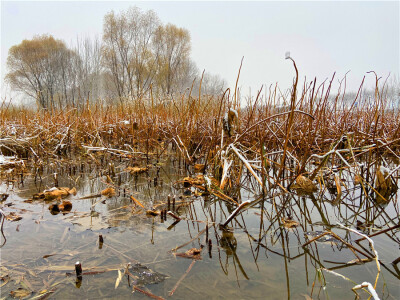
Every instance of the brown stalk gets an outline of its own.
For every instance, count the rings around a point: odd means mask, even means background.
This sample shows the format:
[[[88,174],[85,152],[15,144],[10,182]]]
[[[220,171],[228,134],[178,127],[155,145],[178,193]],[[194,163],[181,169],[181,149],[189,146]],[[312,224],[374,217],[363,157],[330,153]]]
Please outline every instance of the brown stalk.
[[[286,129],[286,134],[283,151],[284,151],[282,156],[281,163],[281,167],[278,174],[277,178],[278,182],[282,179],[281,178],[283,171],[283,166],[285,165],[286,155],[288,145],[289,137],[291,130],[293,121],[294,109],[295,111],[296,94],[298,79],[298,72],[296,64],[294,60],[290,57],[287,58],[291,60],[292,60],[295,70],[296,74],[296,78],[294,83],[293,85],[293,89],[291,99],[291,110],[288,119]]]

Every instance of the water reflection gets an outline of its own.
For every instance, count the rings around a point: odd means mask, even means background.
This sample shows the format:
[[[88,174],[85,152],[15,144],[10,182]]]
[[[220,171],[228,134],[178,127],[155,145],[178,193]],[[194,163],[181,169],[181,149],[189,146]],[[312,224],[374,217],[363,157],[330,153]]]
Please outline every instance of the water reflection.
[[[285,193],[273,188],[272,181],[265,191],[261,191],[249,176],[243,175],[243,189],[233,191],[229,196],[239,201],[251,200],[251,207],[244,209],[226,226],[221,226],[237,206],[202,190],[175,183],[190,174],[174,165],[174,158],[162,164],[151,165],[148,171],[133,175],[125,171],[130,162],[123,162],[107,169],[105,165],[70,163],[49,166],[48,170],[33,170],[32,175],[16,182],[3,184],[1,192],[11,195],[2,202],[6,216],[13,212],[23,217],[17,222],[5,221],[4,231],[7,242],[2,249],[2,278],[22,278],[26,281],[13,281],[4,285],[1,292],[3,297],[24,284],[37,294],[44,289],[49,290],[56,281],[49,281],[49,277],[59,280],[54,296],[105,297],[109,295],[128,296],[132,292],[131,281],[121,281],[115,295],[105,290],[113,290],[119,271],[128,264],[142,263],[145,268],[151,266],[154,271],[168,276],[164,282],[145,284],[147,292],[165,297],[178,284],[174,295],[179,298],[194,297],[202,298],[223,297],[252,298],[263,293],[277,299],[303,297],[340,298],[348,296],[354,284],[338,276],[333,271],[357,283],[368,281],[374,283],[377,273],[375,256],[367,240],[339,226],[338,222],[372,236],[381,259],[381,272],[376,289],[395,298],[400,296],[397,287],[400,278],[398,252],[400,242],[398,193],[383,205],[377,204],[372,196],[360,186],[354,186],[349,179],[345,181],[346,189],[339,193],[327,187],[315,194]],[[62,200],[24,202],[37,193],[54,185],[53,173],[57,169],[59,186],[77,187],[77,195],[66,198],[72,205],[72,209],[52,216],[49,206],[62,203]],[[70,290],[69,281],[63,281],[65,272],[71,272],[77,259],[83,262],[83,268],[103,272],[85,276],[73,283],[79,290]],[[192,248],[200,249],[204,245],[202,259],[188,271],[188,260],[172,255],[178,249],[184,252]],[[115,187],[116,195],[110,198],[101,196],[90,199],[80,199],[96,193],[109,186]],[[131,200],[132,195],[143,207]],[[154,208],[154,215],[145,214]],[[107,174],[113,180],[107,183]],[[164,216],[163,211],[172,211]],[[209,248],[208,255],[203,254]]]

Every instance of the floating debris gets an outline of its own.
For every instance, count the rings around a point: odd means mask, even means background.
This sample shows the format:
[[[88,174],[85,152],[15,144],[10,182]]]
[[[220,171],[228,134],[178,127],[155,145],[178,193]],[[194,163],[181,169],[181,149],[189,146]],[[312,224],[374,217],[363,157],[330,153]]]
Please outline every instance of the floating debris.
[[[53,187],[52,189],[46,190],[41,193],[38,193],[33,195],[33,199],[36,200],[44,199],[46,201],[50,201],[52,200],[65,198],[69,196],[70,195],[76,195],[77,192],[75,188],[62,187],[58,188],[59,187]]]
[[[22,218],[21,216],[14,212],[11,212],[11,213],[5,216],[5,218],[9,221],[15,222],[21,220]]]
[[[22,288],[18,288],[17,290],[13,291],[10,292],[10,295],[14,298],[22,299],[26,298],[32,294],[32,292],[26,289]]]
[[[109,198],[110,198],[116,195],[115,189],[111,187],[107,188],[101,191],[101,195],[105,196]]]
[[[161,282],[165,280],[168,276],[158,272],[156,272],[143,265],[139,263],[136,263],[129,268],[129,272],[134,275],[135,275],[135,279],[133,277],[134,285],[141,286],[145,286],[151,284],[156,284]]]
[[[203,246],[200,248],[192,248],[186,251],[187,252],[179,253],[174,253],[175,256],[187,258],[192,259],[199,260],[203,259],[201,257],[201,252],[203,248]]]
[[[290,229],[290,228],[294,228],[300,225],[299,224],[297,221],[296,221],[290,218],[281,218],[282,224],[284,227]]]
[[[149,170],[149,167],[128,167],[124,170],[128,171],[131,175],[135,175],[143,173]]]
[[[152,210],[147,210],[146,213],[147,216],[158,216],[160,213],[160,211],[156,210],[158,211]]]

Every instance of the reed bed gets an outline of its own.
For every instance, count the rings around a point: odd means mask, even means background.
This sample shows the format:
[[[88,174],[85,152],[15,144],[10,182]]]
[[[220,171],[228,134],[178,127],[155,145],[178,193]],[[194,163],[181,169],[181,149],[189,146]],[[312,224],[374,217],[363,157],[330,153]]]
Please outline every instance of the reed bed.
[[[0,122],[0,147],[3,154],[16,156],[39,164],[49,158],[76,157],[100,151],[111,153],[117,156],[131,157],[137,155],[145,155],[148,161],[150,156],[158,159],[172,150],[180,154],[187,165],[204,164],[209,174],[220,180],[225,166],[225,178],[232,152],[240,162],[258,178],[268,174],[268,169],[272,164],[278,171],[274,179],[278,185],[283,180],[291,178],[291,184],[298,175],[309,172],[312,180],[326,163],[332,166],[342,164],[352,168],[360,180],[361,167],[366,171],[364,181],[373,182],[373,174],[367,170],[374,165],[392,166],[396,168],[399,161],[398,153],[400,142],[400,111],[389,108],[389,99],[385,93],[376,88],[374,99],[363,99],[359,90],[352,100],[339,88],[336,94],[331,91],[331,83],[324,82],[318,86],[316,80],[304,84],[298,93],[297,78],[291,90],[283,95],[277,86],[264,92],[263,98],[261,89],[255,99],[247,99],[246,106],[238,100],[237,94],[227,90],[219,98],[204,95],[192,96],[192,92],[169,99],[154,99],[150,93],[148,98],[126,100],[123,105],[110,105],[100,100],[96,105],[87,103],[75,108],[35,111],[11,106],[3,101]],[[310,168],[310,163],[319,163],[318,167]],[[248,163],[252,161],[256,171]],[[241,175],[238,168],[235,176]]]
[[[216,244],[219,257],[222,250],[237,263],[244,277],[248,279],[236,253],[237,244],[231,224],[241,229],[257,246],[255,250],[251,249],[256,265],[260,249],[283,256],[290,297],[287,260],[310,256],[310,264],[316,269],[311,291],[311,297],[318,284],[325,286],[327,273],[352,281],[319,259],[317,241],[324,239],[339,242],[355,254],[356,262],[344,263],[343,268],[376,260],[377,272],[375,282],[354,283],[353,291],[357,294],[364,288],[376,299],[381,264],[371,236],[386,234],[397,244],[398,214],[397,194],[400,170],[400,110],[392,109],[390,97],[377,87],[373,98],[362,95],[362,84],[358,93],[350,97],[341,88],[334,94],[331,89],[332,80],[318,85],[316,81],[304,83],[299,90],[297,76],[291,89],[282,94],[277,86],[259,91],[256,97],[240,101],[237,93],[227,90],[218,97],[189,93],[166,99],[153,98],[150,92],[147,98],[125,99],[124,104],[109,104],[101,100],[95,104],[85,103],[78,107],[36,111],[14,107],[3,101],[0,119],[0,167],[3,181],[23,181],[24,173],[30,172],[35,179],[43,174],[54,177],[54,185],[58,187],[57,175],[74,175],[79,168],[100,180],[99,186],[108,187],[99,194],[80,198],[107,196],[102,192],[111,191],[109,198],[117,194],[124,199],[130,197],[130,204],[112,209],[128,215],[143,212],[149,217],[166,221],[167,215],[175,220],[168,230],[180,222],[197,223],[198,235],[170,252],[186,246],[205,233],[210,259],[212,256],[212,243]],[[183,199],[164,195],[158,199],[138,199],[132,195],[139,174],[146,173],[155,188],[161,181],[159,165],[166,157],[173,157],[175,167],[187,176],[171,184],[170,191],[187,190],[197,198],[187,202]],[[256,233],[247,232],[243,211],[260,208],[260,231]],[[318,226],[311,219],[311,210],[318,211],[324,231],[306,240],[299,236],[309,234],[309,227]],[[176,256],[198,259],[201,255],[204,245],[200,245]],[[291,257],[288,231],[294,230],[296,247],[304,252]],[[349,239],[349,231],[368,241],[371,251]],[[368,236],[350,228],[367,229],[377,225],[378,231]],[[170,292],[171,296],[195,264],[195,259]],[[269,248],[269,236],[273,243],[281,243],[283,255]],[[203,211],[196,212],[195,201],[200,195],[204,201]],[[334,209],[334,219],[328,216],[326,205],[328,201]],[[391,205],[397,218],[386,212],[385,207]],[[209,205],[219,206],[220,214],[211,209]],[[383,268],[392,274],[393,270],[382,264]],[[123,275],[119,270],[117,287]],[[91,214],[99,201],[92,203]],[[205,229],[200,231],[200,223],[205,223]],[[397,271],[398,258],[393,263]],[[208,233],[215,232],[215,239]]]

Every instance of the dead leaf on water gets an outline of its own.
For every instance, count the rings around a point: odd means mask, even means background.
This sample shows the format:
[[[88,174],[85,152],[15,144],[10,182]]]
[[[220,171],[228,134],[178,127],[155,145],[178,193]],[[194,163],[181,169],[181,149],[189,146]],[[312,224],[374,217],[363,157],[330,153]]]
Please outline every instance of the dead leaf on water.
[[[201,260],[201,254],[202,248],[192,248],[187,251],[183,253],[175,253],[174,255],[176,256],[193,259],[197,260]]]
[[[11,212],[11,213],[5,216],[8,221],[14,221],[12,222],[18,221],[22,219],[23,218],[15,213],[15,212]]]
[[[32,292],[28,290],[21,288],[16,289],[18,290],[12,291],[11,290],[10,294],[13,298],[17,298],[22,299],[27,297],[31,295]]]
[[[281,221],[282,221],[282,225],[286,228],[291,229],[289,228],[294,228],[300,225],[299,224],[297,221],[296,221],[290,218],[282,218]]]
[[[107,188],[103,190],[102,189],[101,195],[105,196],[109,198],[113,197],[113,195],[114,197],[116,193],[114,188],[110,187],[108,188]]]
[[[68,191],[70,195],[74,195],[74,197],[77,193],[77,191],[75,187],[74,187]]]
[[[129,172],[131,175],[135,175],[143,173],[147,171],[148,171],[149,168],[147,167],[127,167],[125,170]]]
[[[0,281],[3,283],[0,284],[0,288],[1,288],[5,285],[10,281],[10,277],[7,273],[7,275],[3,277],[0,277]]]
[[[33,195],[33,199],[36,200],[43,199],[47,201],[64,198],[69,196],[70,195],[76,195],[76,188],[71,189],[67,187],[63,187],[57,188],[58,187],[53,187],[52,189],[46,190],[41,193],[38,193]]]
[[[147,210],[146,213],[147,216],[156,216],[160,214],[160,211]]]

